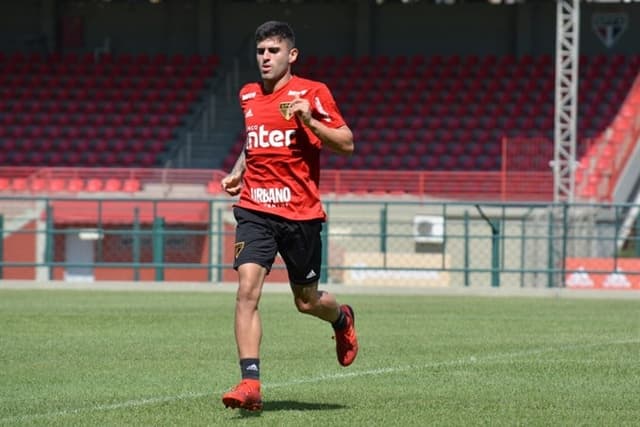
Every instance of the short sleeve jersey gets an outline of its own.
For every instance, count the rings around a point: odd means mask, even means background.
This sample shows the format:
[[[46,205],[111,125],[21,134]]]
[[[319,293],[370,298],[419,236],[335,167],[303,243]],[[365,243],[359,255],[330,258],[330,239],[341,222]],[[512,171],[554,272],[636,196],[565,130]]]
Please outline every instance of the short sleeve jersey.
[[[297,96],[309,101],[313,117],[333,129],[343,126],[345,122],[336,105],[334,98],[324,83],[293,76],[285,85],[272,93],[264,93],[260,83],[248,83],[239,92],[240,103],[244,116],[246,136],[245,149],[246,167],[243,178],[243,186],[237,206],[267,213],[293,220],[302,220],[325,219],[326,215],[321,204],[319,192],[321,140],[295,116],[291,116],[287,110],[289,103]]]

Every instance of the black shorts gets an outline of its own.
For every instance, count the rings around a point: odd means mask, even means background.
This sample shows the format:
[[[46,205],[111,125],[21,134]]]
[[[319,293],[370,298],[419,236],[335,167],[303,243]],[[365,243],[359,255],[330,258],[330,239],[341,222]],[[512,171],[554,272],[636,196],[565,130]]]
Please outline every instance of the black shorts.
[[[244,263],[256,263],[266,268],[269,273],[274,262],[276,254],[279,252],[285,263],[291,283],[301,285],[314,283],[319,280],[320,276],[322,244],[321,233],[323,220],[298,221],[290,220],[281,217],[237,207],[233,211],[237,223],[235,241],[235,251],[234,270]]]

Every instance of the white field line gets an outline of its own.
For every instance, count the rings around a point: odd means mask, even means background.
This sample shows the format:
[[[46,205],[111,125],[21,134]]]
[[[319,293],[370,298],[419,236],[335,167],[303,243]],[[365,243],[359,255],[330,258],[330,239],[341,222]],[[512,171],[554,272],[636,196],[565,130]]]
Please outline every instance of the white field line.
[[[630,339],[598,343],[578,344],[564,346],[533,349],[482,356],[471,356],[460,359],[427,363],[423,364],[381,368],[332,374],[305,378],[293,379],[285,382],[275,383],[262,383],[263,389],[270,389],[288,387],[303,384],[315,383],[352,378],[390,374],[448,366],[464,366],[518,358],[545,353],[556,353],[598,347],[631,344],[640,344],[640,339]],[[31,421],[38,419],[49,420],[61,417],[86,413],[132,408],[178,401],[195,399],[224,393],[227,390],[219,390],[200,393],[187,393],[171,396],[164,396],[129,400],[117,403],[99,405],[41,413],[0,418],[0,423],[7,423]]]

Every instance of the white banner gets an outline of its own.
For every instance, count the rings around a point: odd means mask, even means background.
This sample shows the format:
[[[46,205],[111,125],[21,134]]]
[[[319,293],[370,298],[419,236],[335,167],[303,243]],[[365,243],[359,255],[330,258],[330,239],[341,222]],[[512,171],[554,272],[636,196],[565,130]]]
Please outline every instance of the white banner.
[[[392,253],[385,254],[376,252],[345,252],[343,264],[354,268],[344,270],[343,281],[346,285],[399,286],[418,287],[422,286],[431,287],[445,287],[450,285],[449,273],[441,270],[449,267],[450,260],[448,255],[436,254]]]

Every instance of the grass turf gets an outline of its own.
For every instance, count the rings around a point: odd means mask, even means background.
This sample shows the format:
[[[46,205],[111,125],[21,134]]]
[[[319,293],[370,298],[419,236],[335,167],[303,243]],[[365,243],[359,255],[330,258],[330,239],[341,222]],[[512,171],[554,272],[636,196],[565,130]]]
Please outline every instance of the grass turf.
[[[264,332],[261,368],[265,406],[261,414],[251,414],[227,409],[220,403],[220,395],[239,380],[233,332],[233,293],[176,293],[69,291],[2,291],[0,298],[0,425],[66,426],[143,425],[313,426],[535,425],[637,425],[640,418],[640,318],[637,300],[344,295],[338,298],[355,306],[361,351],[353,366],[344,369],[337,364],[329,325],[295,312],[290,295],[265,293],[261,302]]]

